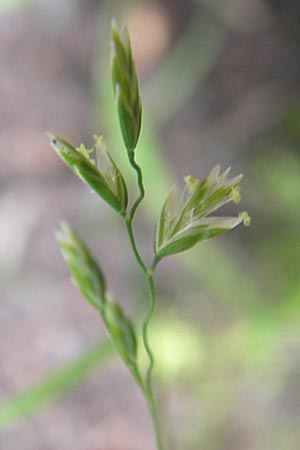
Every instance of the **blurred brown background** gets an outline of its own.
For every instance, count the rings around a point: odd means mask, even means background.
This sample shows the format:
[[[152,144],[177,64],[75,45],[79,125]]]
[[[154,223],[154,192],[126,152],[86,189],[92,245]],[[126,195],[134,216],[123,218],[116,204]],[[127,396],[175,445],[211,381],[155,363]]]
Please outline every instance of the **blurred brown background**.
[[[300,291],[299,287],[300,149],[300,3],[295,0],[232,0],[225,2],[218,0],[52,0],[20,1],[0,0],[0,181],[1,185],[0,208],[0,450],[152,450],[154,446],[150,421],[142,396],[121,363],[109,352],[107,359],[102,348],[89,352],[106,338],[100,319],[75,291],[53,236],[62,218],[74,225],[95,251],[103,267],[111,290],[133,317],[141,318],[145,311],[146,288],[133,259],[121,221],[67,170],[48,145],[46,130],[59,135],[76,144],[92,142],[92,133],[103,133],[111,143],[112,150],[129,180],[133,180],[125,161],[112,99],[109,68],[110,17],[129,25],[144,103],[143,134],[136,158],[144,168],[148,193],[136,226],[139,245],[149,262],[155,220],[169,187],[189,173],[203,178],[215,164],[232,165],[232,173],[244,172],[244,195],[242,207],[250,212],[253,224],[197,248],[188,254],[165,260],[157,274],[158,306],[152,329],[152,339],[157,348],[157,392],[168,450],[299,450],[300,437]],[[57,376],[57,371],[64,376],[55,383],[49,376]]]

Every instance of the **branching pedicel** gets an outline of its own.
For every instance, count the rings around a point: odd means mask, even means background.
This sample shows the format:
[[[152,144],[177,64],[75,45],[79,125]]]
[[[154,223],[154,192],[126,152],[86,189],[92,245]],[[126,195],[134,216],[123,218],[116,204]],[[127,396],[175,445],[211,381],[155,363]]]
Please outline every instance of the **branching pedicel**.
[[[178,195],[177,190],[173,189],[166,200],[156,227],[154,246],[155,252],[152,264],[148,269],[137,248],[132,225],[135,213],[144,196],[143,178],[142,171],[135,160],[135,149],[139,138],[142,110],[137,77],[128,33],[126,28],[120,31],[113,21],[112,28],[112,59],[111,66],[113,87],[123,139],[131,166],[136,171],[139,190],[139,196],[128,209],[128,196],[126,184],[119,169],[108,152],[107,145],[102,137],[94,136],[95,143],[93,149],[87,149],[83,144],[78,148],[55,136],[49,134],[52,147],[73,172],[120,214],[124,221],[135,257],[146,279],[149,291],[149,303],[148,312],[142,328],[142,342],[149,359],[146,371],[141,367],[137,357],[138,347],[135,327],[117,302],[108,296],[104,277],[102,271],[90,251],[75,231],[65,223],[57,233],[57,239],[76,286],[86,300],[100,313],[108,333],[121,357],[136,380],[144,394],[150,410],[156,437],[157,450],[164,450],[152,387],[152,372],[154,361],[148,338],[148,327],[155,305],[155,290],[153,280],[153,275],[160,260],[167,256],[187,250],[196,244],[226,232],[241,224],[250,225],[250,218],[246,212],[242,212],[236,217],[215,217],[210,215],[228,202],[240,203],[242,174],[228,180],[229,169],[220,174],[220,166],[215,167],[201,183],[196,177],[190,176],[184,178],[185,186],[182,194]]]

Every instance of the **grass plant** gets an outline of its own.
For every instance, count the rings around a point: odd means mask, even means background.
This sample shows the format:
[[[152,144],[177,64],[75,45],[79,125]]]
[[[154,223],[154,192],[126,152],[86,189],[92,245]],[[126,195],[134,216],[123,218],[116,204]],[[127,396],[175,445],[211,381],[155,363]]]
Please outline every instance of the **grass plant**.
[[[185,176],[182,189],[174,187],[165,200],[154,231],[152,262],[148,267],[137,246],[133,227],[135,216],[145,195],[142,169],[136,161],[136,151],[142,123],[142,104],[138,80],[127,27],[120,29],[113,20],[112,27],[111,66],[112,84],[123,141],[129,162],[137,177],[138,196],[132,200],[124,176],[110,154],[108,145],[102,136],[94,135],[94,147],[88,148],[83,144],[77,148],[63,139],[49,133],[51,146],[70,169],[77,176],[114,209],[124,223],[134,256],[148,286],[149,296],[146,313],[141,329],[141,340],[139,338],[136,324],[128,317],[121,304],[108,293],[105,277],[102,269],[95,257],[77,232],[67,224],[63,224],[57,234],[57,239],[76,286],[83,296],[101,315],[108,334],[119,354],[138,384],[144,395],[151,415],[156,441],[157,450],[165,450],[165,447],[159,420],[152,380],[154,357],[149,336],[149,326],[156,303],[156,293],[154,281],[155,272],[161,260],[174,254],[186,251],[198,244],[222,234],[242,224],[249,225],[251,220],[246,212],[241,212],[233,217],[214,215],[220,208],[230,202],[239,204],[241,197],[241,186],[242,174],[229,178],[230,167],[222,172],[218,164],[202,182],[192,175]],[[148,362],[145,367],[138,356],[140,352],[146,352]]]

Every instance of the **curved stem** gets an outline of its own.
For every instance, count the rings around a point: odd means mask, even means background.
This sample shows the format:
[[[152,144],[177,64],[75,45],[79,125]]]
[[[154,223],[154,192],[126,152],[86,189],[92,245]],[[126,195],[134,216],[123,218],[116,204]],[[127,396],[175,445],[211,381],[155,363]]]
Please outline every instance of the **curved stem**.
[[[150,304],[147,316],[143,324],[143,340],[145,348],[149,358],[149,365],[146,373],[145,386],[145,391],[147,399],[153,422],[155,432],[157,447],[158,450],[163,450],[162,438],[161,434],[159,421],[154,398],[152,384],[152,372],[154,364],[154,360],[150,346],[149,342],[148,333],[148,326],[154,311],[155,303],[156,299],[153,278],[153,272],[150,268],[146,273],[147,282],[150,296]]]
[[[148,333],[148,326],[154,311],[155,303],[155,292],[152,273],[151,271],[147,271],[146,276],[149,291],[150,299],[150,303],[148,312],[145,320],[143,324],[143,339],[146,351],[149,357],[149,366],[146,373],[146,388],[151,390],[152,382],[151,377],[154,364],[154,360],[150,346],[149,342]]]
[[[148,330],[148,325],[152,316],[155,304],[155,292],[153,280],[153,271],[150,269],[148,270],[140,255],[136,245],[135,239],[132,227],[132,217],[125,220],[126,226],[133,252],[137,262],[146,278],[147,285],[149,290],[150,300],[150,304],[148,312],[145,320],[143,324],[143,340],[146,352],[149,358],[149,367],[146,374],[146,386],[148,389],[151,384],[151,372],[153,367],[154,361],[149,342],[147,328]]]
[[[154,398],[152,384],[152,372],[154,364],[154,360],[149,342],[148,333],[148,326],[154,310],[155,304],[155,289],[153,279],[153,271],[157,263],[153,263],[150,269],[148,270],[137,248],[132,227],[132,215],[129,219],[125,218],[126,227],[134,255],[140,267],[146,278],[148,289],[149,289],[150,301],[149,309],[145,320],[143,324],[143,332],[142,330],[144,346],[149,359],[149,365],[146,374],[145,383],[143,386],[140,384],[144,392],[148,405],[152,420],[156,438],[157,450],[163,450],[162,440],[159,421]]]
[[[133,205],[130,212],[130,216],[131,222],[133,219],[136,211],[139,205],[142,201],[144,197],[145,193],[144,187],[143,184],[143,180],[141,168],[139,166],[135,161],[134,157],[134,153],[133,153],[129,155],[129,160],[131,165],[136,172],[137,173],[137,177],[138,185],[140,193],[137,199]]]
[[[154,364],[154,360],[148,338],[148,326],[154,310],[155,304],[155,289],[153,279],[153,273],[158,261],[155,259],[150,269],[147,268],[137,248],[134,234],[132,224],[136,210],[142,201],[145,193],[143,183],[142,171],[134,159],[134,153],[130,157],[130,163],[136,172],[138,180],[139,194],[130,211],[129,215],[124,216],[127,231],[135,258],[143,273],[146,278],[150,299],[150,303],[148,312],[144,322],[142,331],[144,346],[149,359],[149,365],[146,373],[144,385],[140,385],[145,395],[151,416],[155,434],[157,450],[163,450],[162,440],[159,421],[152,386],[152,372]]]
[[[137,248],[133,231],[132,226],[132,219],[131,217],[129,218],[125,218],[125,221],[126,227],[130,241],[131,245],[135,258],[144,274],[148,271],[147,270],[145,263],[143,261],[142,257],[141,257]]]

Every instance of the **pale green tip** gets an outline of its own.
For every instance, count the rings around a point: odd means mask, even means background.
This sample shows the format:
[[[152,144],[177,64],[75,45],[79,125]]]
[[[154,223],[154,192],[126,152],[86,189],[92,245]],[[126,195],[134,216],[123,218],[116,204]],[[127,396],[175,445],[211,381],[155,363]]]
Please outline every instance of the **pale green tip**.
[[[241,200],[241,186],[239,185],[237,185],[233,187],[231,192],[229,196],[230,200],[232,200],[235,204],[239,204]]]
[[[56,137],[56,136],[49,132],[46,133],[48,137],[51,142],[55,141]]]
[[[67,234],[69,234],[71,230],[71,229],[67,222],[63,221],[61,221],[60,224],[60,228],[59,228],[54,232],[56,240],[59,242],[65,240],[66,240]]]
[[[243,225],[248,227],[249,226],[251,225],[251,218],[248,213],[247,211],[244,211],[239,213],[239,218],[243,221]]]

